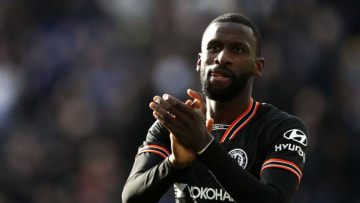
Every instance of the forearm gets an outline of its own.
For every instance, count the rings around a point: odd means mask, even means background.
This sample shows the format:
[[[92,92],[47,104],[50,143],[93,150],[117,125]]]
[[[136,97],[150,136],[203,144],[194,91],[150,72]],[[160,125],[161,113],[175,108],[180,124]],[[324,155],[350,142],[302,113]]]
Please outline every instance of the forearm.
[[[122,195],[122,199],[124,203],[139,202],[158,202],[161,197],[175,181],[181,173],[181,171],[174,169],[167,158],[158,164],[147,170],[143,170],[143,164],[140,162],[143,160],[136,160],[133,171],[126,183],[124,187]],[[139,157],[136,159],[147,159],[144,157]]]
[[[219,144],[213,141],[206,150],[198,157],[210,170],[214,176],[214,177],[225,190],[230,194],[232,198],[238,202],[250,202],[254,203],[261,202],[273,203],[287,202],[286,198],[279,189],[271,185],[262,182],[256,178],[246,171],[239,167],[236,162],[229,158],[226,152],[222,150]]]

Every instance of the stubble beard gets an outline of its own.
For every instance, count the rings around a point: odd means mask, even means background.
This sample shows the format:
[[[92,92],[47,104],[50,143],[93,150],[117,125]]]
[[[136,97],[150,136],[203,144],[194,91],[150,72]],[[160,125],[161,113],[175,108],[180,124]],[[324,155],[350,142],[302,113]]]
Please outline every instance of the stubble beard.
[[[210,79],[210,75],[206,74],[206,72],[202,72],[201,75],[202,91],[204,95],[210,99],[217,101],[228,101],[238,96],[245,88],[251,76],[251,73],[249,72],[245,74],[238,77],[233,73],[231,75],[231,79],[230,77],[231,82],[230,85],[224,88],[216,88],[211,85]]]

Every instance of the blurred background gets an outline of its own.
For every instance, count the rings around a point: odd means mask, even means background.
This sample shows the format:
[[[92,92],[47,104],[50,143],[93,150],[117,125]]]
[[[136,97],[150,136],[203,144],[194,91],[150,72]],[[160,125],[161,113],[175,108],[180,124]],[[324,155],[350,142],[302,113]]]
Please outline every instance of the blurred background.
[[[360,202],[360,146],[360,24],[360,1],[292,0],[288,1],[272,0],[155,0],[0,0],[0,203],[110,203],[121,202],[121,192],[132,165],[136,153],[154,119],[147,105],[155,94],[169,93],[184,100],[187,88],[200,89],[198,75],[195,70],[202,32],[212,18],[227,12],[240,12],[250,17],[258,25],[263,37],[263,55],[266,59],[264,75],[255,81],[254,99],[272,104],[304,119],[310,131],[310,144],[303,179],[294,203],[321,203]],[[171,190],[160,202],[173,202]]]

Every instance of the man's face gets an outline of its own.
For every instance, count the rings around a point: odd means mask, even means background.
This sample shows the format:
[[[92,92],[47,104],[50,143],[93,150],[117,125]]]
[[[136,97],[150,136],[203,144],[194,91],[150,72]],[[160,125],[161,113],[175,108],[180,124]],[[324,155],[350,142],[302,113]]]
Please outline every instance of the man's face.
[[[201,49],[202,51],[199,55],[198,68],[202,85],[203,93],[209,98],[218,101],[226,101],[238,96],[247,86],[251,85],[250,78],[252,81],[253,69],[256,59],[256,40],[250,27],[237,23],[213,23],[208,27],[203,36]]]

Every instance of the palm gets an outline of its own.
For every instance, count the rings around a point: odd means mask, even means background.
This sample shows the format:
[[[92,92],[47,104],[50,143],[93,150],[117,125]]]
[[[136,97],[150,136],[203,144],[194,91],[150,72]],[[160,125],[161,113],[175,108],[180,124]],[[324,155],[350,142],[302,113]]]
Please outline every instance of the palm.
[[[179,143],[176,138],[173,134],[170,135],[171,141],[172,155],[175,160],[176,160],[177,166],[177,167],[182,168],[188,165],[194,160],[196,156],[194,152],[186,148]]]

